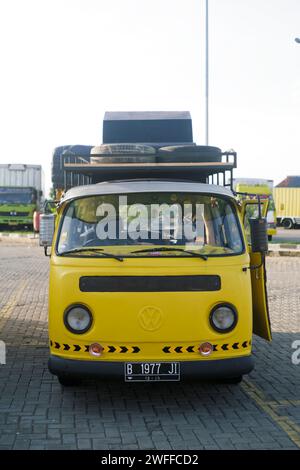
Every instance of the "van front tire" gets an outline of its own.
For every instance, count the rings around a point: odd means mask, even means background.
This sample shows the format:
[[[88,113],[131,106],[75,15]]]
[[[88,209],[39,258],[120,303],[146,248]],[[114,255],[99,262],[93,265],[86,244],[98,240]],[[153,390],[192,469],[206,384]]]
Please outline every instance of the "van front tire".
[[[237,385],[237,384],[241,383],[242,379],[243,381],[243,376],[242,375],[238,376],[229,378],[224,378],[222,381],[222,383],[227,384]]]
[[[61,385],[64,387],[70,387],[80,385],[81,382],[80,379],[70,376],[59,376],[57,377],[60,384]]]

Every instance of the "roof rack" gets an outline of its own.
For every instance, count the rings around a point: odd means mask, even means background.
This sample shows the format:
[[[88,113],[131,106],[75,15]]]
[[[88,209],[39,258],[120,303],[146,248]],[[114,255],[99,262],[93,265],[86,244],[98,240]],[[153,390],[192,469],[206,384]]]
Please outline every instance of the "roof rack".
[[[64,189],[67,190],[76,185],[76,176],[81,175],[88,177],[90,184],[99,182],[119,179],[148,178],[178,178],[191,181],[197,181],[203,183],[215,184],[229,187],[232,191],[233,177],[233,170],[237,165],[237,154],[233,151],[222,152],[222,162],[196,162],[156,163],[121,163],[117,162],[107,163],[90,163],[85,160],[79,155],[72,155],[66,154],[63,161],[64,183]]]

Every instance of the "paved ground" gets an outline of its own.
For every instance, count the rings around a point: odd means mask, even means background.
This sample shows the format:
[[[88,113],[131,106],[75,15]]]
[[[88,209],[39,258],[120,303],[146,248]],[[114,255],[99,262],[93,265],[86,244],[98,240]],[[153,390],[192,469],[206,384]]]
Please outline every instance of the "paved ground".
[[[145,385],[97,383],[89,381],[73,389],[62,389],[55,378],[47,372],[47,331],[46,326],[47,278],[49,258],[45,258],[39,248],[30,246],[5,246],[2,241],[0,248],[0,338],[7,343],[7,365],[0,365],[0,449],[226,449],[300,449],[300,365],[293,365],[291,360],[293,340],[300,340],[300,317],[299,308],[300,286],[300,258],[269,258],[268,263],[270,308],[272,315],[274,339],[271,345],[255,338],[254,345],[256,368],[238,387],[216,384],[163,384]]]

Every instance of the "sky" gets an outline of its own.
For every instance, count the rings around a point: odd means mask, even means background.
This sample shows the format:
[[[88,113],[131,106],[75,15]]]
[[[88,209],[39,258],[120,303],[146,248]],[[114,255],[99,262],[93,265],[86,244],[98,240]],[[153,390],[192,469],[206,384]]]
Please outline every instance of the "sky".
[[[205,0],[0,0],[0,107],[1,163],[15,163],[42,164],[46,177],[47,191],[51,183],[51,161],[53,148],[59,145],[78,144],[95,145],[101,143],[103,114],[107,110],[190,110],[193,121],[194,141],[201,145],[205,140]],[[300,45],[293,40],[300,35],[300,0],[209,0],[210,124],[209,144],[220,147],[224,150],[233,149],[238,152],[238,166],[234,176],[274,179],[275,185],[287,175],[300,174],[299,158],[300,154]]]

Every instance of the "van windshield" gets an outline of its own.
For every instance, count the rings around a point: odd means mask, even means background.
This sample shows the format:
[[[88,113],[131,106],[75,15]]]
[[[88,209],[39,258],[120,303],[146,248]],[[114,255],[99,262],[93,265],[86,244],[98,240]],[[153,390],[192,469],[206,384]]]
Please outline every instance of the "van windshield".
[[[100,251],[106,251],[116,255],[127,257],[134,256],[152,257],[157,256],[189,256],[188,251],[192,251],[208,256],[219,256],[238,254],[242,253],[244,248],[239,225],[234,207],[228,199],[211,195],[185,193],[154,192],[150,193],[137,193],[106,195],[84,197],[71,201],[65,209],[60,226],[59,235],[56,249],[58,255],[79,256],[99,256]]]

